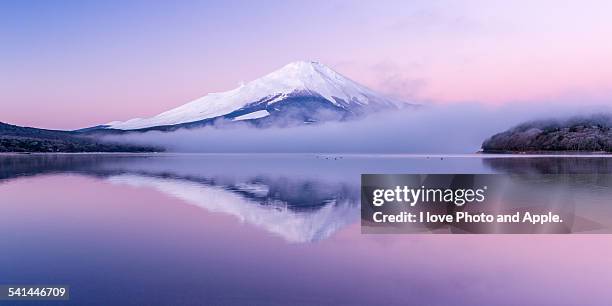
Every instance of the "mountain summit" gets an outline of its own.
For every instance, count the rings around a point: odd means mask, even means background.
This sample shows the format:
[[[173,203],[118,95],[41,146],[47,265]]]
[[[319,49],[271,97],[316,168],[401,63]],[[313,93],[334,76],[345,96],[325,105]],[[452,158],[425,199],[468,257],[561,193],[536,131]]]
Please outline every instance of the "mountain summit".
[[[310,123],[331,120],[344,120],[374,111],[399,107],[402,103],[383,96],[351,80],[320,63],[311,61],[297,61],[288,64],[278,70],[226,92],[212,93],[188,103],[150,118],[137,118],[122,122],[112,122],[98,127],[107,129],[130,130],[171,129],[179,127],[192,127],[210,124],[219,119],[230,121],[246,121],[260,126]]]

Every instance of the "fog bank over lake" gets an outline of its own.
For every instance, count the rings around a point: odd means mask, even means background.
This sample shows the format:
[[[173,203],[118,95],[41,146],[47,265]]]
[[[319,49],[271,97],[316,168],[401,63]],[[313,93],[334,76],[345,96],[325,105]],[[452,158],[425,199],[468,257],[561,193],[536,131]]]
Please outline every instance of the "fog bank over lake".
[[[145,145],[162,146],[173,152],[209,152],[213,153],[234,152],[288,153],[297,152],[319,152],[374,153],[472,153],[480,150],[482,142],[490,136],[526,121],[547,118],[565,117],[580,114],[596,113],[610,110],[605,106],[584,106],[580,108],[563,105],[534,106],[530,105],[490,107],[477,104],[429,105],[417,110],[413,109],[373,114],[361,120],[342,122],[331,122],[315,125],[284,128],[254,128],[247,125],[221,123],[215,126],[189,130],[180,130],[173,132],[159,132],[133,133],[117,136],[106,136],[110,140]]]

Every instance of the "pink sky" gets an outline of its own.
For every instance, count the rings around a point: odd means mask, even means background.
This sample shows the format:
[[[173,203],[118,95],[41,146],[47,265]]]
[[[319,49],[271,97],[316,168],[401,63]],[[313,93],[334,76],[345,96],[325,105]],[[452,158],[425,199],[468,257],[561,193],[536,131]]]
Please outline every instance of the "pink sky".
[[[81,128],[111,121],[151,116],[209,93],[233,89],[242,81],[249,81],[298,59],[318,60],[351,78],[381,92],[413,102],[453,103],[474,102],[496,105],[515,103],[528,107],[533,103],[609,103],[612,92],[612,41],[609,37],[611,4],[606,1],[586,1],[567,3],[552,1],[436,1],[389,1],[360,4],[354,1],[317,2],[315,6],[303,3],[283,2],[265,5],[246,2],[229,6],[223,2],[185,2],[178,6],[167,2],[135,2],[73,3],[62,6],[24,1],[18,4],[0,4],[0,100],[3,106],[0,121],[22,125],[64,129]]]

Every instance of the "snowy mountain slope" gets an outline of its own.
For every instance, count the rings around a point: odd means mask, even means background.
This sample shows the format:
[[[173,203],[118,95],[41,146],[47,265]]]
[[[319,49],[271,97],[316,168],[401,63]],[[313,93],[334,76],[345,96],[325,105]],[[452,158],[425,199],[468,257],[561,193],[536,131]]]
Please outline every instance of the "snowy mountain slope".
[[[327,114],[332,113],[343,114],[332,118],[336,119],[382,109],[399,107],[402,103],[385,97],[343,76],[324,65],[317,62],[298,61],[289,64],[276,71],[227,92],[212,93],[188,103],[150,118],[137,118],[122,122],[111,122],[102,127],[123,130],[144,129],[163,126],[168,126],[207,121],[217,118],[223,118],[235,121],[248,121],[271,122],[281,115],[286,117],[289,112],[292,119],[299,119],[305,122],[318,121],[321,109]]]

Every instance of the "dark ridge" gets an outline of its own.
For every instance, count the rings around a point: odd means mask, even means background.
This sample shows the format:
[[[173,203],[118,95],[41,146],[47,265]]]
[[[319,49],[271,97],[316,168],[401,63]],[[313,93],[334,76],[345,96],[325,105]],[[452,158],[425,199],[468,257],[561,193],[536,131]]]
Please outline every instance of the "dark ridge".
[[[483,151],[487,153],[546,152],[612,152],[612,114],[598,114],[589,116],[578,116],[561,120],[551,119],[527,122],[503,132],[494,135],[483,142],[482,147]]]
[[[158,152],[164,149],[159,148],[131,145],[108,142],[102,140],[94,137],[83,135],[77,132],[52,130],[42,129],[12,125],[0,122],[0,152],[58,152],[67,153],[90,152]]]

